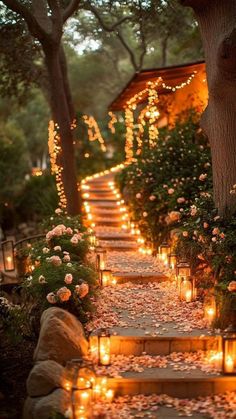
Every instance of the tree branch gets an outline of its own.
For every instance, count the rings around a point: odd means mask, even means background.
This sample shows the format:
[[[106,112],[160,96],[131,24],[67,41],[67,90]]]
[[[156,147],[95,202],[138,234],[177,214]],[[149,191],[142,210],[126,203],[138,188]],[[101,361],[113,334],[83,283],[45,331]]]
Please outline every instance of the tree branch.
[[[35,17],[26,6],[20,3],[16,0],[2,0],[3,3],[10,9],[24,18],[32,35],[37,38],[39,39],[46,36],[48,34],[47,33],[44,29],[39,23]]]
[[[139,69],[141,69],[143,65],[144,58],[147,50],[146,40],[145,38],[143,24],[143,19],[141,14],[140,20],[140,24],[139,22],[140,29],[141,41],[142,51],[139,60]],[[142,8],[140,1],[139,4],[140,10],[142,10],[141,6]]]
[[[53,30],[52,34],[54,38],[55,41],[57,41],[61,39],[62,34],[63,22],[62,15],[62,11],[59,3],[58,0],[47,0],[47,2],[50,8],[52,13],[51,18],[53,26]]]
[[[63,22],[65,22],[68,18],[72,16],[73,14],[78,8],[80,1],[81,0],[71,0],[71,1],[64,11],[63,16]]]
[[[105,23],[102,18],[98,11],[93,5],[89,4],[87,7],[87,10],[91,11],[98,20],[101,26],[104,30],[108,32],[112,32],[119,26],[123,23],[128,20],[132,20],[130,16],[126,16],[122,18],[110,26]]]
[[[116,30],[118,31],[116,32],[119,39],[122,44],[130,56],[131,62],[135,70],[136,71],[140,70],[140,67],[137,65],[134,53],[133,52],[123,37],[120,30]]]

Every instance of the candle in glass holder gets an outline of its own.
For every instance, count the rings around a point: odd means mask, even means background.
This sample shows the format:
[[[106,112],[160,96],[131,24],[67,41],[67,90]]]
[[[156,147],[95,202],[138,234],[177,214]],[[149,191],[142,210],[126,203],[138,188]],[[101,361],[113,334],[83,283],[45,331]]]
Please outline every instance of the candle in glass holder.
[[[110,334],[108,330],[106,329],[102,329],[98,335],[98,346],[99,360],[99,364],[106,366],[110,365],[111,356],[110,351]]]
[[[91,384],[88,382],[84,382],[80,384],[79,384],[77,389],[73,391],[72,396],[73,418],[76,419],[82,419],[84,418],[89,419],[91,416],[91,407],[92,395]]]
[[[207,322],[210,326],[211,325],[215,318],[216,314],[216,303],[214,295],[207,295],[204,300],[203,306],[204,312],[204,318]]]
[[[108,269],[103,269],[105,270],[101,270],[100,275],[101,273],[101,285],[103,286],[107,286],[111,285],[113,277],[112,276],[112,271]]]
[[[2,250],[3,258],[4,270],[7,271],[14,271],[15,269],[14,250],[14,246],[13,241],[7,240],[9,241],[6,241],[2,242]]]
[[[166,243],[162,243],[159,247],[159,252],[158,252],[160,260],[162,260],[165,265],[168,265],[168,257],[170,253],[171,249],[171,247]]]
[[[172,270],[176,269],[177,261],[177,255],[175,254],[169,254],[168,257],[168,262],[170,269],[174,269]]]
[[[189,303],[195,299],[196,292],[195,287],[195,283],[194,278],[188,277],[187,278],[187,279],[183,277],[183,278],[180,279],[179,284],[179,297],[181,300]]]
[[[222,338],[223,360],[223,372],[226,374],[236,374],[236,328],[234,325],[230,325],[224,332]]]
[[[112,389],[108,389],[110,390],[107,390],[105,395],[106,399],[107,402],[110,403],[113,401],[114,395],[114,390]]]

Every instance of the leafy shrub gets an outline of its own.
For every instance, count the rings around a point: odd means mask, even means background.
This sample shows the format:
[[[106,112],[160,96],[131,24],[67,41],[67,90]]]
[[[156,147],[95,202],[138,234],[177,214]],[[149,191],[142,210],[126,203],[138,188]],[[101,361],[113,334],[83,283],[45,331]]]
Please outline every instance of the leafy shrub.
[[[81,320],[85,319],[85,313],[91,309],[90,298],[94,291],[96,280],[96,274],[93,266],[90,261],[88,234],[81,225],[81,221],[79,217],[71,217],[64,215],[62,211],[57,208],[55,216],[51,217],[44,225],[52,227],[47,233],[45,239],[40,241],[29,250],[29,272],[24,285],[28,293],[40,306],[42,310],[52,305],[56,305],[66,309],[74,314],[79,315]],[[32,271],[32,264],[34,268]]]
[[[138,222],[143,235],[147,242],[151,242],[156,250],[163,241],[173,239],[172,243],[179,258],[187,258],[190,262],[194,274],[197,280],[198,286],[202,288],[202,296],[206,289],[214,287],[220,313],[217,325],[223,327],[230,322],[236,322],[236,282],[234,282],[236,273],[236,253],[235,249],[236,237],[236,218],[223,219],[218,216],[214,203],[212,193],[212,178],[210,149],[206,138],[201,132],[195,115],[191,114],[187,122],[178,122],[173,129],[161,129],[157,145],[152,149],[144,148],[141,154],[132,165],[127,166],[117,178],[125,198],[129,202],[133,219]],[[236,184],[230,192],[236,194]]]

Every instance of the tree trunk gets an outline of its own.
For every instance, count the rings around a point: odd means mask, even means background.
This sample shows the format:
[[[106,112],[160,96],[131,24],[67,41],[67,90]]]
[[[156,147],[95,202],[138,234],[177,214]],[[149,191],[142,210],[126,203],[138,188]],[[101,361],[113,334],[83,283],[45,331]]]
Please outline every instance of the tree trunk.
[[[76,115],[75,111],[72,97],[71,93],[70,84],[68,78],[67,62],[63,46],[61,44],[60,51],[60,60],[61,68],[63,79],[65,92],[71,120],[72,122],[74,118],[75,120]]]
[[[204,113],[202,119],[202,126],[208,137],[211,145],[213,174],[214,196],[215,204],[221,216],[232,215],[236,209],[236,195],[229,192],[236,183],[236,18],[236,0],[181,0],[182,5],[190,6],[194,9],[199,23],[204,47],[207,71],[207,77],[209,93],[209,99],[207,108]]]
[[[167,36],[162,40],[161,44],[162,58],[162,67],[165,67],[167,63],[167,48],[168,40],[168,36]]]
[[[62,152],[63,182],[65,194],[67,201],[67,212],[71,215],[77,215],[81,210],[81,201],[78,190],[76,172],[74,151],[73,142],[73,136],[71,128],[71,119],[66,95],[61,66],[59,48],[53,46],[49,48],[44,46],[45,59],[48,71],[51,93],[52,113],[57,124],[58,122],[59,128]]]

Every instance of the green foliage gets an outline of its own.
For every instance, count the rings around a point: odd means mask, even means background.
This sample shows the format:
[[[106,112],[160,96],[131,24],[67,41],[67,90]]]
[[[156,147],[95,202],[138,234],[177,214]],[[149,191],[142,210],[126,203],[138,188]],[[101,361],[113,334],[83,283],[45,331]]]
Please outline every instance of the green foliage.
[[[134,163],[126,167],[118,177],[118,181],[125,197],[131,207],[134,220],[138,222],[143,235],[147,242],[152,242],[155,249],[164,241],[172,240],[176,253],[180,258],[189,260],[199,288],[205,289],[214,287],[220,311],[220,316],[216,323],[217,327],[224,327],[230,323],[236,321],[236,290],[232,291],[232,283],[235,279],[236,273],[236,253],[235,249],[236,235],[236,221],[235,217],[228,219],[219,217],[213,201],[212,192],[212,179],[210,150],[206,139],[200,131],[195,115],[190,115],[189,121],[182,123],[178,122],[174,128],[170,130],[162,129],[156,147],[148,150],[147,143],[144,143],[144,150]],[[231,192],[235,193],[236,185]]]
[[[162,129],[156,147],[150,150],[145,145],[142,155],[137,158],[136,162],[126,168],[120,177],[119,181],[121,187],[127,195],[130,203],[134,220],[140,221],[140,227],[146,236],[147,240],[152,241],[157,247],[166,238],[171,230],[177,226],[181,213],[192,204],[198,195],[211,187],[210,154],[206,139],[198,128],[195,121],[195,117],[191,115],[187,123],[178,122],[172,130]],[[199,176],[204,173],[209,174],[203,182],[199,181]]]
[[[4,125],[0,122],[0,170],[1,174],[0,179],[0,219],[3,223],[3,218],[7,216],[6,209],[11,209],[13,205],[13,201],[18,195],[25,181],[25,176],[29,170],[29,162],[26,144],[23,137],[22,132],[18,130],[14,124],[10,122]]]
[[[93,264],[91,264],[90,259],[88,235],[84,228],[80,228],[81,222],[80,217],[69,217],[64,214],[58,209],[56,214],[43,224],[50,228],[47,232],[45,240],[42,240],[29,249],[29,261],[28,265],[30,271],[27,275],[24,283],[24,287],[28,294],[39,307],[41,311],[52,305],[56,305],[65,309],[78,316],[82,322],[86,320],[86,313],[92,309],[91,302],[91,296],[94,292],[96,284],[96,275]],[[33,265],[35,269],[30,268]]]
[[[23,189],[17,198],[15,202],[15,206],[19,219],[35,219],[42,220],[46,216],[50,214],[55,210],[58,205],[58,197],[54,177],[48,172],[44,172],[42,176],[31,176],[24,185]]]

